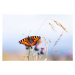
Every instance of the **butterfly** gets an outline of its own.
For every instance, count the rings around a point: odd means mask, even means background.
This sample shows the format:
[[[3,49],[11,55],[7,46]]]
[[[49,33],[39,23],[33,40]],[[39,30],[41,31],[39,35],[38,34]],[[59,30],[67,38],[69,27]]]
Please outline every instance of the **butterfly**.
[[[18,42],[21,44],[23,44],[27,47],[30,47],[36,45],[37,43],[41,38],[40,36],[29,36],[25,38]],[[41,27],[40,25],[39,29],[40,31]],[[42,22],[44,23],[46,21]],[[37,29],[37,31],[36,34],[38,31]],[[42,25],[43,26],[43,23]],[[31,32],[31,31],[30,30],[30,32]]]
[[[25,44],[23,45],[30,47],[36,45],[37,43],[41,38],[40,36],[29,36],[25,38],[18,42],[21,44]]]

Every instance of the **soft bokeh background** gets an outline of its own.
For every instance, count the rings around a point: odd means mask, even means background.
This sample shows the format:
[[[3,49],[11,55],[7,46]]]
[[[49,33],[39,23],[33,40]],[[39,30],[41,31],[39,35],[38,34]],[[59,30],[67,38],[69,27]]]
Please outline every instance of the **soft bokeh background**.
[[[19,42],[22,39],[28,36],[28,35],[31,36],[37,36],[35,35],[39,36],[44,37],[47,39],[48,43],[48,58],[52,57],[52,60],[56,60],[54,59],[59,60],[59,59],[61,60],[65,60],[65,59],[73,54],[73,39],[72,24],[73,26],[72,21],[72,15],[41,15],[37,14],[39,15],[3,15],[3,32],[2,36],[3,36],[2,42],[3,40],[2,46],[3,44],[3,60],[19,60],[20,57],[22,59],[20,56],[18,59],[18,55],[23,56],[25,55],[27,51],[26,52],[25,47],[24,45],[20,45]],[[62,24],[66,29],[69,32],[65,32],[62,28],[56,25],[53,21],[54,20],[55,20]],[[63,35],[60,39],[58,43],[54,48],[53,48],[53,44],[54,46],[55,42],[61,34],[64,31]],[[55,28],[56,32],[53,31],[49,24],[50,22]],[[58,52],[51,55],[51,56],[49,55],[52,49],[52,47],[54,52],[55,51],[59,51]],[[53,42],[51,43],[49,43],[48,38]],[[69,60],[72,60],[72,56],[71,59]],[[23,34],[25,35],[22,35]]]

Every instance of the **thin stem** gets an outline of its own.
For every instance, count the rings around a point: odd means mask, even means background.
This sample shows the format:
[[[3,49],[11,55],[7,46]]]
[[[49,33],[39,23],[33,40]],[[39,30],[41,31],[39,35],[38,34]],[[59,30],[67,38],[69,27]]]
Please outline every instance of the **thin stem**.
[[[36,52],[36,62],[37,60],[37,50]]]
[[[47,42],[46,45],[46,59],[47,57],[47,50],[48,52],[47,46]]]
[[[38,54],[38,62],[39,60],[40,54]]]
[[[28,59],[29,62],[30,50],[32,48],[29,47]]]
[[[69,58],[73,55],[68,56],[65,60],[67,60],[65,61],[69,60]]]

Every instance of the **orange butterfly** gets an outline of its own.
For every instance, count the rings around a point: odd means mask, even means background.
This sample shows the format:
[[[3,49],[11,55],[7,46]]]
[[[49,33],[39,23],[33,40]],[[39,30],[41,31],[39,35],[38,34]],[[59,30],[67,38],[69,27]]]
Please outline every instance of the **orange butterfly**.
[[[21,44],[23,44],[29,47],[36,45],[37,43],[41,38],[40,36],[29,36],[25,38],[18,42]],[[41,25],[39,28],[40,31],[41,27]],[[43,27],[43,25],[45,21],[44,21],[42,25]],[[36,34],[38,32],[37,30]],[[31,31],[30,30],[30,32],[31,32]]]
[[[23,44],[27,46],[32,46],[36,45],[39,39],[41,39],[41,37],[39,36],[30,36],[29,38],[29,36],[25,38],[18,42],[21,44]]]

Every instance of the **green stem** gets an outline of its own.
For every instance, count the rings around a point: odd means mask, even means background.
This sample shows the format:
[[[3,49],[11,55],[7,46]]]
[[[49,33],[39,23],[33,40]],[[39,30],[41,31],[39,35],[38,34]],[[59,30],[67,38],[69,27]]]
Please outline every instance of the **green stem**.
[[[30,47],[29,49],[28,57],[28,61],[29,61],[30,51]]]
[[[73,55],[69,56],[65,59],[66,61],[70,59],[69,58]]]

